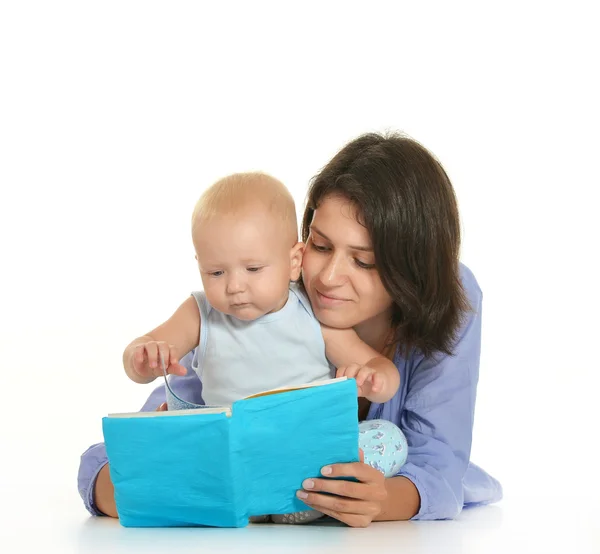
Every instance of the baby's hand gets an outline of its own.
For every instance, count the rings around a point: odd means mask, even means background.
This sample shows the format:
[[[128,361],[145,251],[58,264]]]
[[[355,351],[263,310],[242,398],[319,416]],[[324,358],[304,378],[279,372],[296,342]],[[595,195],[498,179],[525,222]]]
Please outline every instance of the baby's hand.
[[[180,365],[173,346],[163,341],[147,341],[149,342],[137,345],[132,354],[132,365],[134,372],[143,378],[156,377],[163,375],[162,362],[163,359],[168,374],[184,376],[187,372],[186,368]]]
[[[336,377],[340,377],[345,376],[349,378],[355,378],[358,388],[358,396],[369,398],[372,394],[377,393],[382,391],[386,385],[386,376],[383,372],[379,372],[369,366],[357,364],[352,364],[346,367],[338,368],[336,373]]]

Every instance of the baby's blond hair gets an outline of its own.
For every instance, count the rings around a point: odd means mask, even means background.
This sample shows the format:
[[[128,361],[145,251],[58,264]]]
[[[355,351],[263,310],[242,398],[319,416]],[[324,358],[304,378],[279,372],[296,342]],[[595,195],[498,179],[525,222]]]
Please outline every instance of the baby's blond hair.
[[[229,175],[219,180],[206,190],[197,202],[192,215],[192,233],[200,222],[205,222],[218,215],[237,213],[248,209],[264,209],[275,217],[280,219],[286,230],[286,236],[292,233],[297,241],[298,232],[295,205],[292,195],[281,181],[265,173],[259,172],[249,172]]]

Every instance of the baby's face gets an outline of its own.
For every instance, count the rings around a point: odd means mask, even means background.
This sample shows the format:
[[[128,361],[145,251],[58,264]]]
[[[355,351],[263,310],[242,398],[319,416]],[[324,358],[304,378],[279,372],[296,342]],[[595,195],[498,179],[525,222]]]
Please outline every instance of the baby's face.
[[[295,275],[290,257],[293,245],[282,231],[282,224],[266,213],[260,213],[221,215],[210,220],[199,222],[194,233],[194,246],[205,293],[210,304],[216,309],[239,319],[249,321],[282,308],[287,300],[290,279],[298,278],[299,266]]]

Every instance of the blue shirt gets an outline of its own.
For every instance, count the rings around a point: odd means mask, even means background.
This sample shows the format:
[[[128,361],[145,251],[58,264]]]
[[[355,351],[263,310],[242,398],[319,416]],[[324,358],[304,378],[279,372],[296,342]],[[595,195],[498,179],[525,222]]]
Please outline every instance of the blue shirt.
[[[427,520],[455,518],[464,507],[494,502],[502,498],[502,487],[496,480],[470,461],[474,412],[480,360],[482,293],[472,272],[461,264],[461,279],[473,311],[468,313],[457,339],[453,356],[438,355],[433,358],[425,358],[417,352],[405,359],[396,353],[394,361],[400,373],[401,385],[396,395],[385,404],[372,404],[367,419],[381,418],[394,422],[405,432],[409,448],[407,461],[399,473],[413,481],[421,497],[420,509],[413,519]],[[79,492],[88,511],[94,515],[102,515],[93,503],[93,491],[98,473],[107,462],[104,443],[91,446],[82,454],[78,478]],[[194,351],[180,361],[189,370],[185,377],[171,376],[171,385],[175,393],[186,401],[202,404],[202,385],[191,365]],[[153,391],[141,411],[155,410],[165,399],[165,389],[163,384]]]

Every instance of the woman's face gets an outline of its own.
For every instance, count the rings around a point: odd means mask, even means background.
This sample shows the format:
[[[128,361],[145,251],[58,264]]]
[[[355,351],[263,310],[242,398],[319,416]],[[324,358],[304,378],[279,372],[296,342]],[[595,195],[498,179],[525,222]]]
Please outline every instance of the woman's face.
[[[338,196],[327,196],[314,213],[303,259],[303,280],[316,317],[324,325],[335,328],[348,328],[366,324],[374,329],[382,329],[384,325],[389,328],[393,302],[383,285],[376,269],[370,237],[365,227],[358,222],[354,206],[345,198]]]

